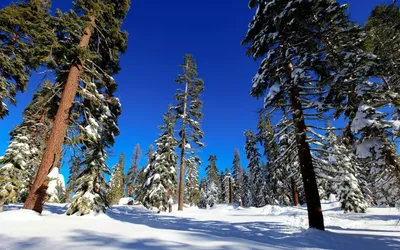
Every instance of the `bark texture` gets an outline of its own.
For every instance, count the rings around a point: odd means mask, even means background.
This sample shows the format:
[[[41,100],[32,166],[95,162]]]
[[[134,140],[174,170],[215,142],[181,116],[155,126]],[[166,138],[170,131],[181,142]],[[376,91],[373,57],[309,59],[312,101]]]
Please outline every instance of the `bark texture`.
[[[185,87],[184,107],[183,114],[182,131],[181,135],[182,139],[181,146],[181,152],[180,173],[179,185],[178,196],[178,211],[183,211],[184,197],[184,176],[185,160],[185,156],[186,136],[186,126],[187,108],[188,86],[189,82],[187,81],[186,80]]]
[[[56,165],[61,153],[66,134],[67,127],[69,122],[70,111],[78,88],[80,76],[83,71],[84,60],[77,60],[77,62],[71,66],[56,115],[47,146],[35,179],[28,196],[24,204],[23,208],[33,210],[40,213],[42,212],[44,202],[46,195],[47,185],[45,185],[45,181],[52,168]],[[95,18],[90,16],[91,24],[89,27],[85,27],[84,34],[81,39],[79,45],[84,48],[88,47],[89,42],[92,32],[92,28],[95,24]]]

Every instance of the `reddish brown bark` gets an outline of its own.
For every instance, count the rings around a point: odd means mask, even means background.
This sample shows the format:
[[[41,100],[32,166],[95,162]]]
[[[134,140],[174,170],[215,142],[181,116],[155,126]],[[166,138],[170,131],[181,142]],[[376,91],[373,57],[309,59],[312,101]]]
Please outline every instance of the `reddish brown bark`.
[[[182,136],[181,148],[181,152],[180,173],[180,177],[178,195],[178,211],[183,211],[184,197],[184,176],[185,160],[185,156],[186,136],[186,126],[187,106],[187,100],[189,83],[190,82],[186,81],[185,86],[184,108],[183,112],[182,131],[181,138]]]
[[[70,112],[78,87],[80,75],[83,71],[83,60],[78,60],[77,63],[71,66],[67,80],[57,112],[46,149],[29,194],[24,204],[23,208],[33,210],[41,213],[46,194],[43,195],[43,189],[46,193],[47,188],[44,183],[48,175],[59,159],[66,134],[67,127],[69,120]],[[88,46],[92,31],[92,27],[95,23],[95,18],[91,16],[91,26],[85,27],[84,32],[79,45],[84,48]]]
[[[299,204],[299,200],[297,186],[293,178],[292,177],[291,183],[292,181],[291,185],[292,183],[292,191],[293,201],[293,205],[296,206]]]
[[[232,184],[232,180],[233,179],[229,178],[229,202],[230,204],[233,203],[233,195]]]
[[[183,211],[183,207],[184,189],[184,176],[185,150],[185,144],[186,144],[184,136],[185,136],[185,133],[183,133],[183,137],[181,147],[181,151],[180,174],[179,186],[178,195],[178,211]]]

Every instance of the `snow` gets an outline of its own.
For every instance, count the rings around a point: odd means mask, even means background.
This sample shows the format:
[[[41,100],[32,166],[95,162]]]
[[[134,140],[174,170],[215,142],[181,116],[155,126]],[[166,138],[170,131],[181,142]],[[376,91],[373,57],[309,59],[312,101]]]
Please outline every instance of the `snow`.
[[[276,95],[280,93],[281,89],[280,91],[280,85],[277,83],[275,83],[270,89],[268,93],[267,97],[266,97],[264,102],[267,103],[271,102],[275,97]]]
[[[21,204],[5,206],[5,212],[0,213],[0,231],[1,249],[43,250],[50,249],[106,249],[110,250],[123,249],[277,249],[336,249],[340,250],[367,249],[400,249],[400,242],[399,211],[395,208],[369,208],[365,214],[344,213],[340,211],[338,202],[326,202],[322,204],[327,232],[307,229],[307,212],[305,206],[299,207],[267,206],[260,208],[243,208],[232,205],[215,205],[212,209],[205,210],[194,207],[185,207],[183,212],[177,212],[177,204],[173,205],[173,212],[158,214],[139,205],[129,206],[114,206],[101,216],[67,216],[63,214],[66,209],[66,204],[58,204],[46,205],[43,214],[39,215],[31,211],[19,210]]]
[[[57,202],[59,198],[60,194],[61,191],[65,191],[65,180],[63,175],[61,174],[59,174],[59,168],[56,167],[52,169],[48,176],[50,179],[48,186],[47,193],[48,194],[50,195],[49,201],[53,201]],[[57,189],[60,188],[61,188],[61,190]]]
[[[133,198],[129,197],[124,197],[122,198],[121,198],[118,204],[121,205],[128,205],[129,202],[134,201]]]

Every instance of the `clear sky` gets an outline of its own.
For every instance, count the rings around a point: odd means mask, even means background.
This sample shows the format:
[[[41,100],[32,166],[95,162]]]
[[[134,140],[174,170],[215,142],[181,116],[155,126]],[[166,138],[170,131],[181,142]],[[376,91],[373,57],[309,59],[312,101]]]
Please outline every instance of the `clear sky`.
[[[215,154],[218,158],[217,165],[219,169],[231,168],[234,148],[238,148],[242,155],[242,164],[246,167],[243,130],[248,129],[255,129],[257,121],[256,111],[263,106],[263,101],[252,98],[249,94],[252,85],[251,81],[256,71],[258,65],[245,55],[245,48],[239,45],[246,32],[248,24],[253,17],[254,11],[248,9],[246,0],[132,0],[131,8],[123,28],[129,32],[128,51],[122,56],[121,65],[122,70],[115,78],[119,84],[117,95],[121,100],[123,112],[119,120],[120,134],[113,149],[114,153],[109,159],[110,167],[118,161],[118,155],[123,152],[127,155],[127,164],[129,166],[133,148],[138,142],[144,152],[149,145],[153,144],[159,133],[157,126],[162,124],[162,114],[166,111],[168,104],[174,102],[173,97],[178,86],[173,81],[180,72],[178,65],[182,62],[185,53],[192,53],[197,62],[199,76],[205,80],[205,89],[202,96],[204,103],[204,117],[202,127],[204,131],[206,147],[199,154],[203,162],[200,172],[203,176],[209,154]],[[17,107],[10,107],[10,115],[0,122],[0,155],[6,150],[9,139],[8,132],[22,120],[21,112],[30,100],[34,91],[43,75],[33,74],[27,92],[17,96]],[[338,2],[350,4],[350,19],[363,25],[374,6],[383,3],[391,3],[391,0],[342,0]],[[72,5],[70,0],[53,0],[53,7],[68,10]],[[65,160],[61,173],[68,176],[69,166]],[[12,0],[1,0],[0,7],[7,5]],[[143,155],[141,165],[146,163]]]

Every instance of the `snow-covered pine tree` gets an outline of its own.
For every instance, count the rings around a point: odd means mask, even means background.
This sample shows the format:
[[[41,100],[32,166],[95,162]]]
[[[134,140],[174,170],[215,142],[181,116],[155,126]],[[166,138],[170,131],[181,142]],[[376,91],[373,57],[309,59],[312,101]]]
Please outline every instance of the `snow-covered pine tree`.
[[[218,203],[220,190],[219,189],[220,184],[218,172],[217,165],[216,166],[217,156],[215,155],[210,155],[208,159],[209,163],[210,164],[206,167],[207,177],[207,196],[208,204],[211,208],[214,204]]]
[[[77,0],[74,4],[74,10],[64,13],[57,11],[54,31],[57,35],[60,46],[56,46],[52,52],[52,59],[48,66],[55,70],[57,82],[65,83],[61,98],[45,152],[32,187],[24,205],[24,209],[31,209],[38,212],[42,212],[44,199],[39,190],[45,189],[44,183],[47,175],[53,167],[53,163],[59,158],[66,137],[67,127],[70,120],[79,119],[70,114],[77,105],[84,105],[79,114],[84,114],[87,107],[93,113],[99,110],[107,112],[101,108],[107,103],[115,103],[107,106],[111,109],[109,113],[93,114],[84,118],[86,126],[90,125],[87,119],[92,118],[100,124],[102,120],[110,118],[115,124],[103,124],[102,136],[107,137],[100,140],[92,141],[89,146],[83,145],[91,151],[89,158],[93,157],[94,150],[103,160],[105,155],[104,147],[113,144],[115,132],[117,111],[110,108],[120,109],[119,99],[112,97],[118,85],[112,77],[119,71],[120,53],[124,52],[126,48],[127,33],[121,30],[122,22],[129,10],[130,0],[101,1],[93,0],[89,1]],[[104,173],[103,168],[106,165],[102,163],[97,170],[102,170],[91,177],[98,176]],[[76,102],[77,91],[79,91],[81,100]],[[103,96],[104,101],[95,97],[99,93]],[[70,210],[69,213],[76,213],[76,207],[72,207],[74,211]]]
[[[34,95],[32,100],[25,109],[23,113],[23,120],[21,124],[17,126],[10,132],[11,138],[8,148],[3,156],[0,160],[0,174],[2,177],[0,180],[0,198],[5,202],[14,202],[18,201],[23,202],[26,197],[31,185],[37,169],[40,163],[40,159],[43,153],[48,137],[48,132],[52,124],[54,113],[54,108],[57,100],[56,96],[59,90],[58,85],[53,85],[46,80],[38,89]]]
[[[113,167],[113,171],[110,180],[109,185],[110,187],[107,194],[107,200],[109,205],[113,205],[118,204],[120,200],[123,196],[125,184],[124,182],[125,180],[124,170],[125,164],[125,157],[124,153],[121,153],[118,163],[114,166]]]
[[[203,209],[207,208],[208,202],[208,192],[207,179],[204,177],[203,177],[200,182],[199,190],[200,192],[200,197],[198,205],[199,208],[203,208]]]
[[[335,167],[336,152],[330,152],[334,149],[337,149],[337,144],[341,143],[344,145],[342,141],[336,136],[335,132],[335,128],[331,126],[329,122],[326,122],[326,133],[324,136],[318,135],[319,137],[312,140],[313,144],[318,144],[318,147],[314,148],[315,153],[313,156],[314,162],[316,169],[318,187],[321,199],[328,200],[331,194],[337,195],[338,185],[338,180],[337,180],[339,172],[337,167]],[[347,147],[352,147],[352,144]],[[349,149],[349,153],[351,152]]]
[[[134,195],[134,190],[135,184],[137,181],[139,162],[142,154],[139,143],[138,145],[137,143],[133,151],[132,164],[128,171],[126,179],[126,183],[125,194],[130,197]]]
[[[251,191],[252,185],[251,181],[248,174],[244,173],[242,179],[243,177],[243,186],[242,201],[243,207],[250,207],[254,203],[252,193]]]
[[[249,45],[247,54],[255,59],[263,58],[257,74],[253,79],[252,96],[262,97],[269,88],[265,101],[265,107],[270,111],[278,111],[282,107],[290,107],[288,114],[292,121],[295,130],[298,159],[304,186],[310,227],[324,230],[323,218],[311,151],[307,136],[307,129],[306,120],[311,119],[321,119],[321,113],[327,110],[324,100],[327,88],[348,77],[347,71],[350,67],[344,65],[351,60],[358,60],[357,54],[349,54],[347,49],[361,43],[357,35],[361,29],[349,21],[346,11],[347,5],[339,5],[335,0],[283,1],[250,0],[249,7],[258,8],[242,44]],[[358,80],[360,71],[353,71],[353,76]],[[334,90],[332,94],[333,99],[341,99]],[[339,63],[342,58],[344,63]]]
[[[113,92],[117,89],[106,88],[104,92],[92,85],[85,86],[90,87],[93,94],[82,100],[79,111],[82,112],[80,116],[85,118],[76,126],[80,134],[77,136],[76,143],[81,145],[82,155],[82,169],[76,180],[77,184],[71,204],[66,213],[68,215],[76,214],[77,215],[85,215],[94,212],[94,213],[105,212],[108,206],[107,197],[108,186],[104,174],[111,175],[109,167],[106,162],[108,158],[106,150],[114,144],[115,138],[119,133],[117,122],[118,117],[121,113],[121,105],[118,99],[113,96]]]
[[[241,195],[243,191],[243,185],[241,171],[240,154],[238,149],[235,149],[234,152],[234,158],[232,164],[233,164],[232,168],[233,186],[233,202],[238,203],[241,199]]]
[[[171,190],[173,194],[176,190],[177,178],[175,168],[178,156],[175,151],[178,143],[174,136],[175,121],[175,117],[169,110],[163,117],[165,125],[159,127],[163,132],[156,141],[156,146],[157,148],[155,152],[151,157],[148,165],[144,171],[146,178],[144,186],[143,204],[148,208],[155,207],[159,209],[159,211],[167,211],[169,196],[168,191]]]
[[[225,175],[223,180],[224,186],[223,184],[224,188],[225,198],[224,202],[227,203],[231,204],[233,201],[233,179],[232,175],[229,170],[228,167],[225,171]]]
[[[198,183],[199,176],[198,169],[201,163],[200,158],[196,156],[195,156],[188,158],[186,161],[186,167],[185,198],[185,203],[190,205],[191,206],[197,205],[199,202],[200,198],[199,185],[199,181]]]
[[[174,96],[178,103],[176,106],[171,109],[175,111],[176,118],[177,120],[181,119],[181,126],[178,134],[179,136],[180,159],[179,174],[178,208],[179,212],[183,210],[184,195],[185,167],[186,162],[185,158],[187,149],[192,150],[196,147],[200,148],[205,145],[200,141],[203,137],[203,132],[200,127],[203,115],[201,110],[202,110],[203,103],[200,96],[204,88],[204,83],[202,79],[197,77],[197,65],[192,55],[186,54],[184,57],[184,63],[179,67],[183,70],[183,75],[179,75],[175,82],[186,87],[183,89],[178,89],[178,93]]]
[[[145,189],[146,175],[144,171],[147,165],[150,163],[151,157],[154,153],[154,148],[152,144],[150,144],[147,151],[146,150],[145,154],[147,157],[146,166],[142,167],[138,172],[137,180],[134,186],[135,200],[140,202],[143,203],[144,193],[145,195]]]
[[[351,125],[351,132],[362,134],[356,143],[356,151],[357,157],[367,160],[366,166],[372,176],[372,191],[376,203],[380,205],[387,205],[394,206],[399,202],[400,188],[400,159],[396,151],[396,146],[390,138],[396,138],[399,134],[400,122],[395,111],[390,115],[390,103],[383,93],[387,91],[382,85],[370,82],[367,82],[363,85],[358,85],[356,90],[359,106]],[[381,107],[386,107],[386,110],[382,110]]]
[[[81,171],[82,160],[81,156],[75,155],[73,155],[70,160],[71,166],[69,171],[69,175],[68,180],[67,182],[68,186],[66,190],[67,200],[67,202],[71,202],[72,200],[70,199],[73,191],[76,190],[78,183],[77,184],[77,179]]]
[[[266,205],[264,193],[262,192],[263,178],[262,172],[260,164],[260,159],[261,155],[258,150],[257,145],[257,139],[254,133],[247,129],[244,133],[246,139],[245,144],[245,148],[246,156],[249,162],[248,164],[249,174],[249,178],[251,185],[251,191],[254,203],[250,205],[253,206],[260,207]]]
[[[17,3],[12,2],[9,6],[5,7],[0,10],[0,22],[2,25],[0,32],[1,39],[0,46],[0,118],[4,118],[9,112],[6,103],[15,104],[16,102],[15,97],[17,92],[21,91],[25,91],[31,71],[45,64],[46,61],[50,60],[51,54],[51,48],[56,42],[56,37],[52,27],[52,20],[50,16],[50,1],[44,0],[24,0]]]
[[[328,155],[328,163],[334,165],[338,174],[336,175],[337,185],[337,195],[339,200],[341,204],[342,209],[346,212],[351,212],[362,213],[366,211],[368,205],[365,199],[360,187],[358,178],[358,174],[360,170],[356,157],[352,149],[347,149],[345,145],[338,140],[338,137],[333,133],[333,129],[329,134],[329,145],[327,149]]]
[[[225,184],[226,184],[224,180],[225,178],[225,172],[221,170],[218,176],[218,192],[219,190],[218,197],[218,202],[216,203],[221,203],[221,204],[226,202],[226,188]]]
[[[218,203],[219,197],[219,188],[215,182],[212,182],[208,181],[207,186],[207,203],[209,207],[213,207],[214,205]]]

